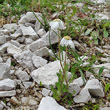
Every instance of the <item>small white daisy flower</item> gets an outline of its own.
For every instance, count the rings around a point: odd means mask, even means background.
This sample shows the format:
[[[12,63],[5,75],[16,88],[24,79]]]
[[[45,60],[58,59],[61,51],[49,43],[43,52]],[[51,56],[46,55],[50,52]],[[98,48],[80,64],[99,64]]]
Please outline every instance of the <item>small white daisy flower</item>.
[[[56,20],[51,21],[49,24],[52,30],[56,30],[61,29],[62,30],[66,28],[64,25],[64,22],[59,19],[54,19]]]
[[[75,47],[73,41],[72,41],[70,36],[65,36],[65,38],[64,36],[60,42],[60,45],[63,46],[69,46],[73,49],[75,49]]]

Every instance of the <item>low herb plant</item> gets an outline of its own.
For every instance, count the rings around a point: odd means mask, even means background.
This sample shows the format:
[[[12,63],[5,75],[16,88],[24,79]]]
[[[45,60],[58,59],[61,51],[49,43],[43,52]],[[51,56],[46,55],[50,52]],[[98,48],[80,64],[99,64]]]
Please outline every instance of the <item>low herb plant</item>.
[[[81,109],[83,110],[100,110],[99,107],[98,103],[97,105],[96,103],[95,105],[90,102]]]
[[[59,81],[55,83],[55,87],[53,86],[51,86],[51,89],[53,93],[53,97],[59,102],[61,103],[65,103],[72,104],[73,100],[72,95],[73,97],[73,94],[69,92],[69,85],[71,81],[75,78],[75,75],[71,75],[73,76],[69,79],[68,78],[69,66],[67,62],[66,63],[66,59],[67,55],[66,57],[67,53],[67,50],[65,56],[65,61],[63,58],[63,61],[61,55],[62,47],[59,46],[60,50],[59,48],[59,58],[61,67],[61,71],[60,69],[58,74],[57,72],[58,80]]]
[[[84,72],[91,70],[91,66],[95,60],[94,56],[92,59],[92,62],[89,58],[88,62],[89,60],[91,61],[90,64],[85,67],[81,66],[83,63],[83,62],[80,58],[79,60],[79,56],[78,53],[74,51],[70,48],[65,47],[67,48],[65,49],[59,46],[60,50],[59,49],[60,53],[65,50],[66,52],[66,56],[67,54],[66,58],[69,54],[70,57],[70,54],[74,56],[72,57],[75,58],[75,61],[71,61],[70,67],[65,61],[64,59],[62,64],[62,60],[61,55],[59,58],[62,69],[58,72],[60,73],[57,73],[58,78],[58,82],[57,82],[54,84],[56,85],[51,87],[53,93],[53,97],[58,101],[61,103],[61,102],[71,104],[73,101],[73,96],[75,92],[74,90],[73,93],[70,93],[69,90],[69,86],[72,81],[78,76],[81,76],[83,80],[83,81],[85,85],[85,77]],[[72,77],[68,80],[67,75],[68,77],[68,73],[70,70],[71,74]]]

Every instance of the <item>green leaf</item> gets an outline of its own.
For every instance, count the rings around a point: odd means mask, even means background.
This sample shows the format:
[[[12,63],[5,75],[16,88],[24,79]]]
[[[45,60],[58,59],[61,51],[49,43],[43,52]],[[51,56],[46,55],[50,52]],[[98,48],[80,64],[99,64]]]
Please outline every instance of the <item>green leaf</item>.
[[[98,44],[98,39],[94,39],[94,42],[97,46]]]
[[[98,38],[99,34],[99,32],[97,31],[93,31],[91,35],[92,35],[93,38]]]
[[[77,8],[75,7],[73,7],[73,12],[71,16],[74,16],[76,14],[77,10]]]
[[[101,78],[101,76],[103,72],[103,71],[105,68],[103,65],[99,70],[98,77]]]
[[[108,82],[105,86],[105,93],[107,93],[110,87],[110,84]]]
[[[40,86],[42,86],[43,85],[41,81],[40,82]]]
[[[85,35],[89,35],[90,33],[91,31],[92,33],[93,28],[89,28],[91,29],[87,29],[85,33]]]
[[[81,75],[81,76],[84,83],[85,85],[86,81],[85,83],[85,78],[83,73],[81,69],[79,70]]]
[[[103,34],[104,34],[104,38],[107,38],[109,34],[105,28]]]
[[[110,26],[110,21],[109,21],[102,26],[105,28]]]
[[[65,72],[68,71],[68,65],[67,63],[64,67]]]

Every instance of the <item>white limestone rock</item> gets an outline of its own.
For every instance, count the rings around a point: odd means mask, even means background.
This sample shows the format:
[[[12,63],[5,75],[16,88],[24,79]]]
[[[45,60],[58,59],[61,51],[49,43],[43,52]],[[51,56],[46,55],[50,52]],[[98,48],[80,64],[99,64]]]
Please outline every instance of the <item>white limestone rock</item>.
[[[19,44],[24,44],[25,40],[25,37],[23,36],[18,38],[17,37],[17,42],[21,43]]]
[[[10,35],[12,39],[16,39],[21,36],[21,33],[15,33]]]
[[[100,21],[101,20],[105,20],[103,19],[108,20],[110,19],[109,16],[103,13],[96,13],[95,16],[96,14],[96,19]]]
[[[0,91],[6,91],[15,89],[16,86],[14,81],[8,78],[8,79],[1,80],[0,83]]]
[[[29,22],[25,23],[25,26],[27,27],[31,26],[34,30],[35,26],[35,25],[31,23],[27,23]]]
[[[11,39],[10,35],[4,35],[6,39],[6,41],[10,41]],[[5,41],[5,43],[6,43],[6,42]]]
[[[110,69],[110,63],[106,63],[102,64],[96,65],[95,64],[91,66],[94,68],[99,68],[104,66],[106,69]]]
[[[92,74],[92,72],[88,71],[86,71],[86,77],[89,78]]]
[[[58,80],[57,74],[61,68],[60,62],[59,61],[56,61],[49,63],[40,68],[36,69],[37,70],[32,71],[31,75],[35,82],[37,82],[39,85],[41,81],[42,83],[46,88],[50,88],[51,85],[55,85],[55,84]],[[68,76],[67,74],[68,80],[71,76],[71,73],[68,72]]]
[[[10,34],[8,33],[10,32],[6,29],[1,28],[0,31],[0,33],[2,33],[6,35]]]
[[[22,52],[22,50],[14,45],[13,44],[9,46],[8,45],[7,52],[7,53],[12,55],[17,54]]]
[[[83,8],[84,4],[82,3],[75,3],[75,6],[79,8]]]
[[[10,42],[6,42],[6,43],[0,46],[0,53],[2,54],[7,51],[7,48],[12,44]]]
[[[101,4],[105,3],[105,0],[91,0],[91,2]]]
[[[47,60],[46,60],[39,56],[35,56],[35,54],[32,58],[32,61],[35,67],[38,68],[43,66],[47,64]]]
[[[6,63],[0,63],[0,79],[10,78],[11,77],[10,73],[11,61],[9,58]]]
[[[76,48],[82,52],[86,52],[86,48],[79,43],[79,42],[75,40],[73,41]]]
[[[20,28],[20,27],[15,31],[16,32],[10,35],[11,39],[15,39],[13,40],[17,39],[17,38],[22,36],[23,34]]]
[[[18,69],[15,73],[16,76],[22,81],[27,81],[31,78],[30,77],[26,72],[21,70],[22,69]]]
[[[10,90],[12,91],[0,91],[0,97],[8,97],[15,96],[16,95],[16,91],[14,90]]]
[[[29,52],[31,51],[25,50],[27,51],[23,51],[22,53],[15,54],[14,57],[17,61],[19,63],[25,68],[27,67],[31,70],[35,69],[34,64],[33,66],[32,59],[33,53]]]
[[[51,97],[48,96],[43,98],[42,99],[38,108],[38,110],[67,110],[67,109],[60,105],[55,101],[56,100]]]
[[[43,28],[41,29],[36,33],[40,36],[41,37],[46,34],[46,32]]]
[[[105,58],[103,58],[103,57],[99,59],[103,62],[110,63],[110,58],[109,57]]]
[[[25,45],[30,44],[33,42],[32,38],[25,38],[25,42],[27,44]]]
[[[20,47],[19,41],[18,43],[16,40],[11,40],[11,42],[10,40],[11,44],[15,45],[16,47]]]
[[[34,50],[34,54],[41,57],[45,56],[49,56],[49,49],[46,47],[44,47],[42,48],[35,51]]]
[[[10,75],[14,75],[15,70],[10,70]]]
[[[11,104],[16,105],[20,105],[21,103],[14,95],[12,98],[11,96],[10,102]]]
[[[51,92],[51,90],[44,88],[42,90],[42,95],[45,96],[49,96]]]
[[[89,80],[88,80],[85,86],[81,91],[82,92],[78,93],[80,94],[74,97],[74,102],[77,103],[86,103],[91,99],[91,95],[94,96],[104,97],[104,93],[102,85],[99,81],[99,80],[94,78],[92,74]]]
[[[85,85],[84,84],[84,80],[83,82],[82,77],[80,77],[76,79],[71,83],[70,82],[69,88],[69,92],[74,94],[72,95],[75,96],[80,92],[81,88],[81,86]],[[86,83],[86,80],[85,81]]]
[[[88,79],[86,86],[85,84],[85,89],[88,89],[89,93],[93,96],[105,97],[103,96],[105,95],[103,89],[101,82],[98,81],[100,80],[93,78],[90,77],[89,81]],[[92,76],[92,75],[91,74],[91,76]]]
[[[103,76],[107,78],[110,78],[110,70],[109,73],[105,73]]]
[[[0,63],[4,62],[3,61],[2,57],[0,57]]]
[[[33,12],[28,12],[26,13],[26,16],[28,20],[28,22],[35,23],[37,20],[36,16],[38,17],[39,21],[42,18],[42,14],[41,13],[36,13],[36,12],[33,13]],[[34,15],[34,14],[36,14]],[[35,15],[36,15],[36,16]]]
[[[35,23],[37,21],[37,18],[36,17],[37,16],[39,19],[42,18],[42,14],[41,13],[36,13],[36,12],[34,12],[35,13],[35,15],[33,14],[33,12],[28,12],[25,15],[22,16],[21,19],[18,21],[18,24],[25,24],[25,23]],[[35,16],[35,15],[37,15]]]
[[[20,29],[20,26],[22,26],[22,25],[19,25],[19,28],[16,30],[14,34],[19,34],[22,35],[23,33],[22,33],[22,30]],[[23,26],[25,26],[23,25]]]
[[[87,103],[91,98],[91,96],[87,89],[82,89],[79,95],[78,95],[74,97],[74,102],[77,103]]]
[[[82,77],[80,77],[76,79],[72,82],[75,84],[80,85],[78,86],[83,86],[84,85],[84,81],[83,81]],[[86,80],[85,81],[86,83]]]
[[[42,14],[40,13],[35,13],[37,17],[36,19],[34,31],[35,30],[37,34],[38,32],[42,26],[43,23],[44,25],[44,22],[42,18]],[[34,14],[34,16],[35,16],[35,15]],[[37,18],[38,18],[38,19],[37,20]],[[40,22],[39,23],[39,21],[40,21]],[[42,24],[41,25],[41,23],[42,23]]]
[[[29,45],[29,49],[33,52],[41,48],[46,46],[46,42],[41,39],[37,39],[39,40],[33,42]]]
[[[3,104],[0,103],[0,110],[3,110],[4,107]]]
[[[79,93],[81,89],[79,85],[74,83],[75,82],[69,84],[69,92],[73,94],[73,96],[75,96]]]
[[[13,23],[9,24],[5,24],[3,27],[3,28],[8,30],[9,32],[13,32],[18,29],[18,25],[16,23]]]
[[[28,22],[28,19],[26,15],[23,15],[19,21],[18,20],[18,24],[24,24]]]
[[[31,44],[30,44],[29,48],[31,51],[35,51],[43,47],[49,46],[50,45],[49,40],[49,36],[50,38],[51,45],[52,44],[58,43],[58,32],[57,31],[55,32],[51,30],[51,31],[46,33],[46,34],[42,36],[43,37],[35,41]]]
[[[5,42],[6,44],[6,39],[5,35],[0,33],[0,45],[4,44]]]
[[[110,49],[110,45],[108,44],[106,44],[102,47],[105,49]]]
[[[110,107],[100,107],[100,110],[110,110]]]
[[[29,101],[29,105],[32,106],[33,106],[37,105],[37,101],[35,99],[31,98]]]
[[[23,105],[28,105],[29,101],[30,98],[28,97],[22,97],[21,101]]]
[[[35,24],[35,29],[34,29],[37,34],[41,26],[41,23],[37,20]],[[40,20],[41,22],[43,21],[41,20]]]
[[[32,85],[32,82],[23,82],[24,87],[27,89]]]
[[[102,73],[102,75],[107,74],[105,73],[110,73],[110,65],[109,67],[110,63],[103,63],[105,64],[94,65],[96,64],[92,65],[93,70],[97,75],[99,73],[99,69],[102,67],[106,67],[105,68]]]
[[[104,53],[104,50],[103,49],[98,47],[94,47],[94,49],[101,53]]]
[[[38,39],[38,36],[31,26],[27,27],[23,26],[20,26],[20,30],[21,29],[24,36],[28,36],[32,38],[34,40]]]

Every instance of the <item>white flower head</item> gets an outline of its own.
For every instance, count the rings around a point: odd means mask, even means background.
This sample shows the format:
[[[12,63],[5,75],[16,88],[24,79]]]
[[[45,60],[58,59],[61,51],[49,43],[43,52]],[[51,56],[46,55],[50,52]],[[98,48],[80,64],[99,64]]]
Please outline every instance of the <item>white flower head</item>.
[[[75,47],[73,41],[72,41],[70,36],[66,36],[64,37],[63,37],[60,43],[61,46],[69,46],[73,49],[75,49]]]
[[[62,30],[66,28],[64,25],[64,22],[62,20],[58,19],[55,19],[49,23],[50,26],[52,30],[58,30],[58,29]]]

